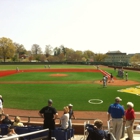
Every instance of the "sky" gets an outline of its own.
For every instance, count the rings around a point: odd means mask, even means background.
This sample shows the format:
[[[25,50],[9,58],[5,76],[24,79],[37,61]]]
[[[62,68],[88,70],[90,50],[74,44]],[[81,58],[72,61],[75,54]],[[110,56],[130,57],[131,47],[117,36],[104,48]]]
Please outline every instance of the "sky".
[[[132,53],[140,53],[140,0],[0,0],[0,37],[6,37],[12,39],[15,43],[23,44],[26,49],[30,51],[32,44],[39,44],[43,51],[46,45],[50,45],[54,48],[63,45],[66,47],[71,48],[75,50],[91,50],[96,53],[105,53],[109,51],[121,50],[121,52]]]

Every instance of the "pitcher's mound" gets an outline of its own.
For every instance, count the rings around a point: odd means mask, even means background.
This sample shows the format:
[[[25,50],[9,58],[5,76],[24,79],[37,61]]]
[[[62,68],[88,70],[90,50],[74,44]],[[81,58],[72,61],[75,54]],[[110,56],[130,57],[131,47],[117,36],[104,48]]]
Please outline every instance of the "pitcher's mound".
[[[57,73],[59,74],[50,74],[51,77],[65,77],[69,75],[65,74],[61,74]]]

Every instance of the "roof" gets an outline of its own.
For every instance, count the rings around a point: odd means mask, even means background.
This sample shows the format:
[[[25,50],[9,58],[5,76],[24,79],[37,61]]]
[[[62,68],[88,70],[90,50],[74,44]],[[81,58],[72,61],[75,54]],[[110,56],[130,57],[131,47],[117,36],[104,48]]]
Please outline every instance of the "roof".
[[[119,51],[119,50],[117,51],[109,51],[106,53],[123,53]]]

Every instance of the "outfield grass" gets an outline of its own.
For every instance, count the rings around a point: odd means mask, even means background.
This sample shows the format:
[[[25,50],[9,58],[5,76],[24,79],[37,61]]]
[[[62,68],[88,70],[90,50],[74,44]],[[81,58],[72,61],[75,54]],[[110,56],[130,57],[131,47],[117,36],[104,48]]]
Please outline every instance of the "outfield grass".
[[[16,70],[17,66],[20,70],[29,69],[44,69],[44,66],[46,65],[0,65],[0,69],[3,70]],[[94,66],[90,65],[50,65],[51,68],[85,68],[83,69],[96,68]],[[48,66],[47,63],[46,66]]]
[[[54,101],[54,105],[57,109],[58,110],[62,110],[64,105],[65,106],[71,102],[74,106],[74,110],[78,110],[85,111],[83,110],[92,111],[107,111],[108,106],[112,103],[113,103],[116,96],[120,96],[123,100],[122,104],[125,105],[129,101],[130,101],[134,102],[136,111],[139,111],[139,107],[140,97],[132,94],[124,93],[117,92],[117,90],[124,88],[131,87],[129,86],[109,86],[106,88],[102,88],[102,86],[97,84],[0,84],[0,94],[3,95],[4,101],[4,107],[7,108],[30,109],[34,110],[38,110],[48,103],[47,102],[47,101],[50,97]],[[45,80],[54,81],[68,81],[75,80],[73,81],[80,80],[78,81],[91,80],[100,80],[103,74],[97,73],[66,73],[70,76],[66,77],[62,77],[58,79],[58,77],[49,77],[49,73],[40,72],[26,73],[22,72],[24,73],[20,73],[0,78],[0,81],[41,81]],[[54,68],[85,68],[93,68],[93,66],[89,66],[61,65],[55,65]],[[136,72],[133,72],[129,71],[129,79],[140,81],[139,77],[140,73]],[[103,104],[97,105],[90,104],[87,102],[91,99],[100,99],[104,101]],[[24,69],[37,68],[41,68],[41,66],[23,66]],[[106,70],[110,73],[116,74],[113,69],[111,69],[103,68]],[[12,68],[14,66],[2,66],[3,68],[8,69]]]
[[[101,73],[87,72],[63,72],[61,73],[66,74],[69,76],[63,77],[52,77],[49,75],[54,74],[56,73],[54,72],[21,72],[23,73],[18,73],[16,74],[3,77],[0,78],[0,81],[91,81],[98,80],[100,76],[100,80],[102,78],[102,74]]]

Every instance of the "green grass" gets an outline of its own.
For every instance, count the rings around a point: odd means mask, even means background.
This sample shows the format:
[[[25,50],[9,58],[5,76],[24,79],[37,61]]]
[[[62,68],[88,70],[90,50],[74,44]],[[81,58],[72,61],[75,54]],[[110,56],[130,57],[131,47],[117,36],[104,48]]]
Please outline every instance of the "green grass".
[[[15,70],[17,66],[21,71],[21,69],[25,70],[23,69],[44,69],[44,67],[45,65],[4,65],[0,65],[0,69],[3,70]],[[88,65],[51,65],[50,64],[51,68],[85,68],[83,69],[96,68],[94,66]],[[46,67],[47,65],[46,63]]]
[[[66,74],[69,76],[63,77],[53,77],[49,76],[52,74],[56,74],[58,73],[50,72],[21,72],[23,73],[18,73],[16,74],[3,77],[0,78],[0,81],[80,81],[78,80],[84,81],[95,80],[99,79],[100,76],[102,79],[102,75],[101,73],[85,72],[63,72],[61,73]]]
[[[123,100],[122,104],[126,105],[127,102],[130,101],[134,102],[135,106],[135,110],[139,111],[139,105],[140,97],[135,95],[124,93],[120,93],[116,91],[121,88],[119,87],[112,87],[102,88],[102,86],[95,84],[83,85],[85,84],[35,84],[37,85],[31,84],[16,84],[18,85],[13,84],[1,85],[3,84],[0,85],[1,92],[3,96],[5,101],[4,103],[4,107],[13,108],[25,109],[38,110],[42,107],[47,104],[47,100],[50,98],[54,100],[54,105],[58,110],[62,110],[63,106],[65,106],[71,102],[74,106],[74,110],[79,110],[102,111],[106,111],[110,103],[113,103],[114,99],[116,96],[120,96]],[[103,104],[97,105],[90,104],[87,102],[91,99],[100,99],[104,101]]]
[[[64,106],[65,106],[71,102],[74,106],[74,110],[78,110],[83,111],[85,110],[90,111],[107,111],[108,106],[112,103],[114,102],[114,97],[119,96],[123,99],[122,104],[125,105],[129,101],[130,101],[134,102],[136,111],[139,111],[139,107],[140,97],[132,94],[124,93],[117,92],[117,90],[130,87],[131,86],[109,86],[106,88],[102,88],[102,86],[97,84],[0,84],[0,94],[3,96],[4,100],[4,107],[7,108],[12,108],[38,110],[42,108],[43,106],[47,105],[47,101],[50,97],[54,101],[54,105],[57,109],[58,110],[62,110]],[[56,81],[76,81],[99,80],[102,78],[102,74],[98,73],[90,73],[86,72],[82,73],[66,73],[70,76],[66,77],[51,77],[48,75],[53,73],[38,72],[26,73],[22,72],[24,73],[20,73],[0,78],[0,81]],[[56,68],[93,68],[93,66],[67,65],[54,65],[51,67]],[[137,72],[129,71],[129,79],[133,80],[140,81],[140,73]],[[99,99],[103,100],[103,104],[97,105],[89,104],[87,101],[91,99]],[[21,66],[20,68],[26,69],[37,68],[42,68],[42,66]],[[7,69],[15,69],[16,66],[0,66],[2,70]],[[113,69],[107,68],[103,68],[107,71],[115,76],[116,74]]]

